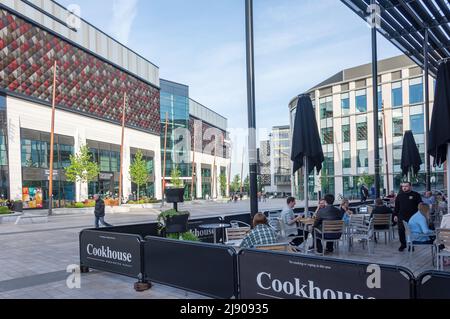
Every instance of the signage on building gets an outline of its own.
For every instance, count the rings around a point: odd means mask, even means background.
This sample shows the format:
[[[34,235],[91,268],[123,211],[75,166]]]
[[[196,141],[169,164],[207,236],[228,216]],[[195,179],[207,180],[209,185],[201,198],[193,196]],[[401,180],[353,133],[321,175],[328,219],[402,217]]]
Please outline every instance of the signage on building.
[[[113,178],[113,174],[109,173],[100,173],[99,175],[99,179],[102,180],[111,180]]]
[[[53,170],[53,176],[57,176],[58,175],[58,171],[57,170]],[[50,175],[50,170],[45,170],[45,175],[48,176]]]

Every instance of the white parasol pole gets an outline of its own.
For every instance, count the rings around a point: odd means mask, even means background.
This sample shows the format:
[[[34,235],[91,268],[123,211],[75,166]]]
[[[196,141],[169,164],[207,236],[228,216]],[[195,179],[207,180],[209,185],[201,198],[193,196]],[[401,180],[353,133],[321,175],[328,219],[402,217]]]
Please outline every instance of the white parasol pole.
[[[308,175],[307,162],[307,158],[308,157],[304,156],[304,163],[303,167],[304,171],[304,195],[305,201],[304,216],[307,216],[307,213],[309,213],[308,202]]]

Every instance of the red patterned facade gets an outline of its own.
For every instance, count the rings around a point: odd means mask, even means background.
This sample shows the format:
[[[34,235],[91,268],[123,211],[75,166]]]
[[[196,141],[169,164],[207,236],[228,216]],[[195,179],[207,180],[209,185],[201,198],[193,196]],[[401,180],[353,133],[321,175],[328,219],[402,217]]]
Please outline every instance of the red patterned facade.
[[[120,124],[122,117],[123,95],[127,93],[128,101],[126,125],[158,135],[160,134],[160,93],[158,89],[150,85],[60,38],[10,13],[4,9],[0,9],[0,88],[9,91],[50,103],[52,95],[53,67],[55,59],[58,65],[57,78],[56,103],[58,108],[109,121]]]

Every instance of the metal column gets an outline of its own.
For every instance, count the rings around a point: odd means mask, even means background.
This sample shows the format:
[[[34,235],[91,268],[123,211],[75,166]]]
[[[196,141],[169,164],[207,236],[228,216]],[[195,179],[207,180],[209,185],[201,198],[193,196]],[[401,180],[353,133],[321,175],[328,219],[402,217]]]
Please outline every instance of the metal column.
[[[426,190],[429,191],[431,190],[431,175],[430,160],[430,156],[428,153],[428,142],[430,127],[430,122],[429,118],[430,114],[429,105],[430,104],[429,97],[430,92],[429,91],[429,68],[428,45],[428,30],[426,27],[424,35],[424,67],[425,83],[424,81],[425,89],[425,127],[426,131],[425,138],[425,158],[426,180]]]

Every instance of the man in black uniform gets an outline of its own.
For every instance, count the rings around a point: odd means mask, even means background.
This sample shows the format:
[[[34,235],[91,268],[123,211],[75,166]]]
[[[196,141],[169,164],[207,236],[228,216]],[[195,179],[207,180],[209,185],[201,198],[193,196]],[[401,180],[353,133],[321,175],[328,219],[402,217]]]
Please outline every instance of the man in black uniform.
[[[418,205],[423,201],[419,193],[412,191],[411,182],[404,182],[401,186],[401,191],[398,195],[395,201],[394,221],[398,223],[398,228],[399,236],[401,244],[399,251],[403,251],[406,247],[406,240],[405,229],[402,221],[408,222],[411,217],[418,211]]]

